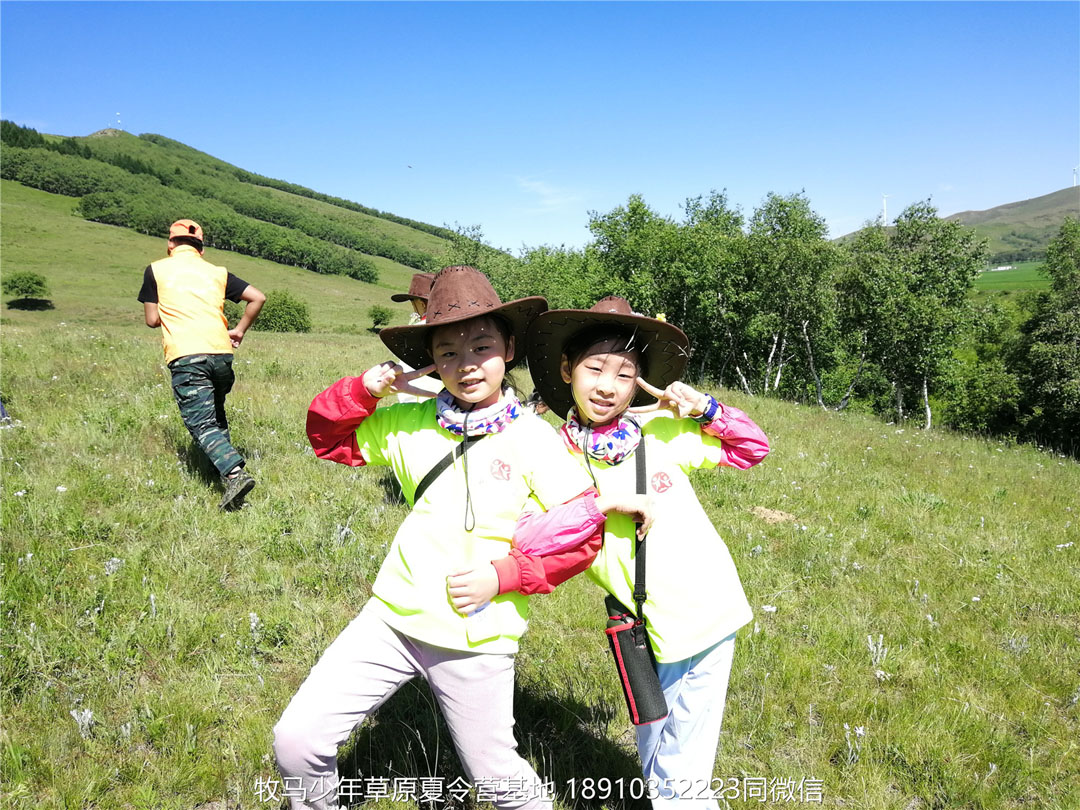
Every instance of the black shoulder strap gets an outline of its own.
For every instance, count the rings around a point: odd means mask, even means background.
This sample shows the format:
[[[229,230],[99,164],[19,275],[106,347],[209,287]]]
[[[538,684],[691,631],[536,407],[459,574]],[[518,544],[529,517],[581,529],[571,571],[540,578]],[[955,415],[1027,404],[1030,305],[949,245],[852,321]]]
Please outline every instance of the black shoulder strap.
[[[644,621],[643,610],[643,605],[646,599],[646,589],[645,585],[646,573],[645,537],[636,542],[636,551],[635,584],[633,595],[638,619]],[[647,478],[645,444],[646,438],[642,436],[635,451],[636,465],[637,494],[645,494]]]
[[[414,506],[420,499],[426,490],[439,476],[446,468],[453,464],[454,460],[461,457],[469,448],[490,434],[482,434],[474,437],[463,437],[463,441],[431,468],[418,485],[414,493],[413,502]]]

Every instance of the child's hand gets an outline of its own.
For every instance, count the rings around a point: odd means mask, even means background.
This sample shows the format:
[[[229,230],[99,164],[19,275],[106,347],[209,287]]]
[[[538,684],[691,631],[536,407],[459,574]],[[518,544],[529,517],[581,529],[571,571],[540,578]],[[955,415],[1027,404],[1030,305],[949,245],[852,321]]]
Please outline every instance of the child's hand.
[[[675,411],[680,417],[696,416],[702,414],[709,403],[709,396],[699,392],[684,383],[677,381],[670,384],[665,390],[661,390],[651,385],[638,376],[637,385],[657,399],[658,403],[627,409],[632,413],[642,413],[665,408]]]
[[[653,503],[650,496],[642,494],[626,494],[619,496],[598,496],[596,500],[596,506],[598,510],[606,515],[612,512],[628,515],[638,524],[637,533],[638,540],[643,538],[650,529],[654,519],[653,514]]]
[[[425,398],[435,397],[435,393],[414,387],[409,383],[413,380],[426,375],[437,369],[434,364],[405,373],[398,363],[387,361],[371,368],[363,374],[363,382],[368,391],[373,397],[380,398],[384,397],[391,393],[406,393]]]
[[[456,610],[464,615],[468,615],[498,594],[499,584],[497,573],[493,564],[485,564],[478,568],[455,571],[447,577],[447,589],[453,605]]]

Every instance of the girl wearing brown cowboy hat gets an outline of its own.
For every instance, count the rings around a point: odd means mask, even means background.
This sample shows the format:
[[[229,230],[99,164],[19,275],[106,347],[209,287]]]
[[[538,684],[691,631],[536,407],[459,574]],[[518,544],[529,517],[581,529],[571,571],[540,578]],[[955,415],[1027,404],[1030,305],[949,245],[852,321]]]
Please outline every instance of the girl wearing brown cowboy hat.
[[[553,428],[525,409],[504,382],[504,373],[517,362],[529,323],[547,307],[538,296],[502,303],[485,276],[472,267],[446,267],[433,279],[425,324],[386,328],[379,334],[393,354],[419,370],[405,373],[396,361],[379,364],[358,377],[343,378],[316,397],[308,410],[307,433],[317,456],[351,466],[384,465],[392,469],[412,510],[397,532],[372,588],[373,596],[324,653],[275,725],[274,748],[280,772],[296,789],[288,795],[293,808],[335,807],[336,750],[362,721],[407,680],[420,674],[427,679],[443,712],[465,771],[474,785],[485,785],[497,808],[544,808],[552,806],[531,766],[516,751],[512,705],[515,654],[528,617],[528,597],[519,592],[497,595],[499,578],[492,561],[504,559],[527,501],[557,520],[562,509],[590,512],[580,530],[597,534],[606,512],[626,512],[630,519],[650,519],[641,496],[599,498],[591,489],[587,474],[562,448]],[[416,392],[411,381],[436,371],[444,386],[438,397],[376,408],[379,399],[395,391]],[[557,567],[544,567],[544,579],[560,582],[585,567]],[[449,571],[463,572],[474,585],[461,589],[446,578]],[[493,598],[480,600],[471,601],[481,590]],[[542,533],[542,520],[527,523]]]
[[[568,454],[590,475],[601,495],[635,492],[637,449],[645,450],[647,490],[652,499],[653,524],[649,533],[643,613],[669,715],[663,719],[635,727],[645,780],[656,800],[704,800],[694,806],[716,807],[710,792],[736,630],[753,618],[730,553],[698,501],[687,475],[693,469],[725,465],[745,470],[761,461],[770,450],[766,436],[746,414],[680,382],[689,355],[686,335],[672,324],[633,313],[625,299],[609,296],[587,310],[555,310],[540,315],[529,329],[528,356],[531,373],[545,403],[567,420],[561,431]],[[612,515],[606,521],[604,543],[587,573],[623,606],[634,605],[636,539],[632,516]],[[524,570],[539,564],[526,554],[513,558]],[[693,795],[678,795],[689,786]]]

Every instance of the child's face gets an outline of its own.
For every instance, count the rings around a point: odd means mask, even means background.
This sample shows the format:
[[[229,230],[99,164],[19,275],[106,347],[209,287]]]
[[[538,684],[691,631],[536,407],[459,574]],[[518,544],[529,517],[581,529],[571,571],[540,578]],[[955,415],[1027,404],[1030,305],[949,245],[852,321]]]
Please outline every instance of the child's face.
[[[599,342],[590,347],[572,368],[566,355],[562,359],[562,379],[571,385],[573,397],[579,417],[588,425],[599,426],[615,421],[628,408],[634,396],[638,374],[637,353],[632,351],[617,351],[618,347],[625,346],[625,340],[614,339]]]
[[[513,337],[508,344],[491,318],[481,317],[439,327],[434,332],[431,345],[433,360],[444,385],[454,398],[459,406],[467,409],[487,407],[499,401],[507,361],[513,360]]]

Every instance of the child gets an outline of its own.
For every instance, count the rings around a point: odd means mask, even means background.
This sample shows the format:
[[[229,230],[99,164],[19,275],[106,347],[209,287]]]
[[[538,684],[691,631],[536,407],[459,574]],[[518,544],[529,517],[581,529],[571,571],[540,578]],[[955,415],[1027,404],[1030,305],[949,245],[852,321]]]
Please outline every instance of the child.
[[[391,300],[399,303],[409,300],[414,312],[410,315],[409,324],[424,323],[428,300],[435,273],[421,272],[412,275],[408,292],[390,295]],[[416,402],[428,397],[438,394],[442,387],[437,378],[423,377],[413,380],[409,383],[411,387],[420,389],[424,394],[410,394],[403,391],[397,394],[397,402]],[[405,363],[402,367],[406,373],[414,370]]]
[[[446,571],[475,568],[505,555],[526,500],[540,508],[569,501],[589,487],[588,475],[563,451],[551,427],[527,411],[503,384],[504,372],[515,363],[529,322],[547,307],[543,298],[526,298],[503,304],[481,272],[469,267],[448,267],[438,273],[430,294],[427,323],[384,329],[380,334],[389,349],[419,370],[406,374],[393,362],[377,365],[358,378],[344,378],[316,397],[309,408],[307,431],[317,456],[353,466],[376,464],[391,466],[412,509],[398,531],[373,586],[373,595],[356,619],[332,642],[275,725],[274,747],[280,772],[288,781],[292,808],[336,807],[336,750],[365,718],[406,681],[419,674],[427,679],[441,708],[469,780],[489,787],[498,808],[550,808],[533,768],[517,754],[512,709],[514,654],[527,623],[528,597],[516,592],[496,597],[483,609],[464,616],[453,607],[445,579]],[[412,379],[437,370],[445,388],[437,398],[375,409],[379,397],[409,388]],[[636,517],[648,517],[629,499],[599,498],[592,491],[572,504],[590,503],[592,531],[599,526],[604,511],[623,510]],[[575,571],[547,569],[557,582]],[[428,474],[445,459],[448,466],[433,478]],[[419,498],[416,493],[424,478],[430,481]]]
[[[677,381],[686,366],[688,341],[678,327],[632,313],[626,300],[610,296],[589,309],[552,311],[540,316],[529,330],[529,366],[544,402],[567,421],[562,430],[566,448],[594,480],[600,494],[636,492],[634,455],[641,442],[646,444],[647,488],[653,499],[653,526],[648,535],[645,618],[669,712],[665,719],[635,728],[644,777],[663,800],[704,798],[700,806],[713,807],[711,783],[733,653],[735,631],[753,618],[731,556],[695,495],[687,475],[691,469],[726,465],[746,470],[768,454],[768,441],[762,431],[742,412]],[[587,572],[600,586],[632,610],[635,569],[634,527],[630,517],[614,514],[606,520],[604,545]],[[516,551],[500,573],[501,586],[513,586],[513,569],[537,572],[540,562]],[[663,406],[675,412],[640,415]]]

